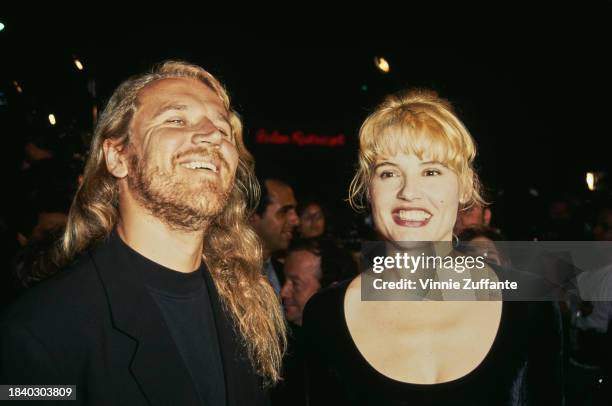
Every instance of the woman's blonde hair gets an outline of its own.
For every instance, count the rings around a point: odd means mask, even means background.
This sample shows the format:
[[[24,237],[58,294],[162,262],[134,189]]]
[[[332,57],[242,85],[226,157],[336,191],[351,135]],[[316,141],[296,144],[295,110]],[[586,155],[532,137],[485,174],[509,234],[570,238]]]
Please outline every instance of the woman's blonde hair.
[[[76,194],[70,210],[66,229],[56,257],[59,265],[64,266],[71,262],[78,254],[109,236],[119,219],[118,200],[118,185],[114,177],[108,172],[104,157],[103,144],[106,139],[113,139],[120,147],[128,145],[130,136],[130,124],[139,104],[138,95],[148,84],[167,78],[189,78],[200,81],[212,89],[222,101],[230,116],[230,122],[239,158],[234,184],[225,208],[210,224],[205,235],[203,255],[225,308],[231,316],[237,329],[243,338],[248,356],[257,373],[263,377],[266,384],[279,381],[281,361],[286,347],[286,327],[278,299],[263,273],[262,250],[258,237],[248,224],[247,219],[261,191],[254,175],[254,160],[244,145],[241,120],[231,108],[228,94],[219,81],[199,66],[177,61],[167,61],[155,67],[151,72],[133,77],[122,83],[114,92],[101,116],[94,133],[89,158],[85,168],[82,184]]]
[[[366,206],[364,199],[369,199],[369,187],[373,166],[380,156],[393,156],[399,153],[413,154],[422,159],[438,161],[452,170],[458,175],[461,194],[460,202],[464,208],[475,204],[486,205],[481,195],[481,186],[473,165],[476,154],[476,147],[471,135],[463,124],[456,116],[450,103],[433,91],[425,89],[411,89],[388,97],[366,118],[359,132],[359,159],[357,171],[350,185],[348,201],[355,210],[363,210]]]

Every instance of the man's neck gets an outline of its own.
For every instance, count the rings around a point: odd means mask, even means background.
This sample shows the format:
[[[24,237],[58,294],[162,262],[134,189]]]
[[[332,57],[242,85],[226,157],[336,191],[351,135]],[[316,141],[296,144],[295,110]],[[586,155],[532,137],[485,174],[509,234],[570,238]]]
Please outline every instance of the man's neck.
[[[131,210],[121,210],[121,218],[117,226],[118,234],[127,245],[145,257],[167,268],[184,273],[191,273],[201,266],[204,231],[190,232],[174,230],[155,217],[133,207]]]

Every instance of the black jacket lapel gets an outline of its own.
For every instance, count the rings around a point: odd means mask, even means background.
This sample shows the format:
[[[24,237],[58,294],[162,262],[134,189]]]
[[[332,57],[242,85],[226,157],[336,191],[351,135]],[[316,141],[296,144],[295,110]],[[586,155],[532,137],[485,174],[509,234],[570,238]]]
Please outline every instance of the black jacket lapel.
[[[136,340],[135,352],[131,361],[126,359],[126,364],[149,402],[154,405],[196,405],[200,402],[191,377],[185,365],[157,306],[148,292],[136,270],[131,264],[131,260],[115,230],[108,239],[97,247],[91,254],[107,294],[114,328]]]

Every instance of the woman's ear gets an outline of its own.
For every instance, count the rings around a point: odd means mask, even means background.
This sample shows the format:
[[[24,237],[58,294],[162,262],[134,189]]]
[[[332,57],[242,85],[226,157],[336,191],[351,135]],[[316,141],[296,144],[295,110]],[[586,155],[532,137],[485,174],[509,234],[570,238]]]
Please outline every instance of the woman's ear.
[[[127,155],[124,150],[125,149],[112,139],[106,139],[103,144],[103,148],[106,165],[109,172],[115,177],[120,179],[126,177],[128,173]]]
[[[463,192],[460,194],[460,198],[459,201],[460,205],[466,205],[470,202],[471,198],[469,195],[469,193]]]

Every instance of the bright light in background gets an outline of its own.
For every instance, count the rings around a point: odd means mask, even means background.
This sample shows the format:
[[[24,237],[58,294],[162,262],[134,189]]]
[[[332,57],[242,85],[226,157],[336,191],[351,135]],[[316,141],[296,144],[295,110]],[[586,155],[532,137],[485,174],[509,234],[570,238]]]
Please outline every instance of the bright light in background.
[[[75,58],[74,61],[74,63],[78,70],[82,70],[84,69],[83,65],[79,59]]]
[[[587,172],[586,175],[586,180],[587,186],[590,191],[594,191],[595,189],[595,177],[594,173],[590,172]]]
[[[385,73],[389,73],[390,69],[390,65],[384,57],[374,57],[374,62],[376,66],[381,72]]]
[[[51,125],[55,125],[56,123],[56,119],[54,115],[55,114],[49,114],[48,118]]]
[[[0,31],[3,31],[5,27],[5,26],[1,21],[0,23]]]
[[[21,94],[22,92],[23,94],[23,90],[22,88],[16,80],[15,80],[12,82],[17,92]]]

